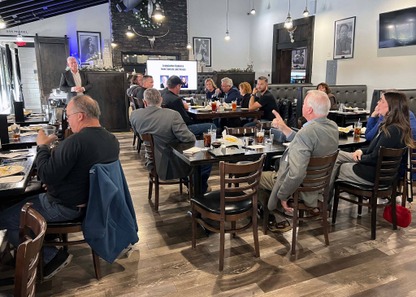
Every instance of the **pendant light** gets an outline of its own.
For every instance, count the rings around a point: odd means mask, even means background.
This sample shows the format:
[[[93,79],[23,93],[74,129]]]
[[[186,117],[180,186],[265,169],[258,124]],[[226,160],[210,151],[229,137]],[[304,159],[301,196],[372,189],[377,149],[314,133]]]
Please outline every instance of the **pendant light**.
[[[188,40],[187,47],[186,45],[187,50],[191,50],[192,48],[192,47],[189,37],[190,33],[189,32],[189,1],[187,0],[187,36]]]
[[[290,0],[288,0],[288,14],[284,24],[284,28],[287,28],[285,29],[289,30],[293,28],[293,23],[290,13]]]
[[[309,16],[309,12],[307,2],[309,0],[305,0],[305,10],[303,11],[303,15],[304,17],[308,17]]]
[[[231,37],[230,38],[229,29],[228,23],[229,19],[229,0],[226,0],[226,34],[224,39],[227,41],[229,41]]]

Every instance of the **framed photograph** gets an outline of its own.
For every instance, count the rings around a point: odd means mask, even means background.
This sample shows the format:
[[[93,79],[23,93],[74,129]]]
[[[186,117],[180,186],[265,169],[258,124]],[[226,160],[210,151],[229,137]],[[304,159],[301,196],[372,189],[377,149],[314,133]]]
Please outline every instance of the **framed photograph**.
[[[205,64],[205,67],[211,67],[211,38],[203,37],[193,37],[193,42],[194,56],[197,61]]]
[[[100,59],[102,51],[101,44],[101,33],[97,32],[77,31],[78,44],[79,56],[81,64],[87,64],[93,60]]]
[[[306,69],[306,60],[307,54],[306,56],[307,50],[306,48],[298,48],[292,50],[292,69]]]
[[[334,59],[342,59],[353,58],[354,46],[355,27],[355,23],[356,17],[352,17],[350,18],[343,19],[335,21],[334,44]]]

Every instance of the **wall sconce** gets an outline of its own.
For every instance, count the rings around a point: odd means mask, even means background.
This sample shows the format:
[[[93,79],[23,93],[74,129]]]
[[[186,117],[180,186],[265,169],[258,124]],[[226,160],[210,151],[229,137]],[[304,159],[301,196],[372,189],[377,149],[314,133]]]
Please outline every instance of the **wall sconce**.
[[[153,12],[152,17],[155,21],[160,22],[165,18],[164,11],[161,7],[159,3],[156,3],[156,7]]]
[[[226,34],[224,39],[227,41],[229,41],[231,37],[230,38],[229,29],[228,23],[229,19],[229,0],[226,0]]]
[[[130,25],[127,27],[127,29],[126,33],[125,33],[128,38],[130,38],[134,37],[135,34],[133,33],[132,28]]]

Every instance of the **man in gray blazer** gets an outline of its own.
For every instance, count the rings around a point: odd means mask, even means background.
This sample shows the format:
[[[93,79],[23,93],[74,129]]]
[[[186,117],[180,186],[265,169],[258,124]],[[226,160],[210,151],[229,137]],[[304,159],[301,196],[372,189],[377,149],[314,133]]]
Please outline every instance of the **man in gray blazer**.
[[[174,154],[168,144],[175,141],[184,142],[194,142],[196,139],[193,133],[187,127],[181,116],[177,111],[166,108],[160,108],[163,100],[158,90],[153,88],[145,89],[144,96],[144,100],[145,108],[134,110],[131,115],[130,120],[131,124],[139,134],[153,134],[155,149],[156,171],[161,179],[166,180],[189,176],[193,168],[187,164]],[[202,191],[206,192],[208,186],[207,181],[209,177],[211,169],[210,165],[206,166],[201,166],[202,176]],[[146,161],[146,165],[149,171],[152,169],[153,164]]]
[[[330,102],[328,96],[323,92],[315,90],[308,91],[303,104],[302,113],[307,121],[302,128],[297,133],[285,124],[284,121],[276,111],[273,111],[275,118],[271,125],[283,132],[290,143],[288,147],[282,155],[278,172],[264,172],[262,175],[261,188],[269,190],[272,190],[268,203],[268,208],[272,211],[278,207],[278,200],[286,212],[293,212],[292,208],[288,206],[287,201],[300,185],[306,174],[306,170],[310,157],[321,156],[327,155],[333,153],[338,149],[339,135],[338,128],[335,122],[327,119],[330,107]],[[316,207],[318,199],[322,199],[318,193],[311,193],[301,197],[307,206]]]
[[[67,64],[70,69],[62,73],[60,81],[60,90],[67,93],[67,105],[71,98],[75,96],[85,94],[92,88],[92,84],[89,81],[86,73],[79,71],[78,67],[78,63],[74,57],[67,57]]]

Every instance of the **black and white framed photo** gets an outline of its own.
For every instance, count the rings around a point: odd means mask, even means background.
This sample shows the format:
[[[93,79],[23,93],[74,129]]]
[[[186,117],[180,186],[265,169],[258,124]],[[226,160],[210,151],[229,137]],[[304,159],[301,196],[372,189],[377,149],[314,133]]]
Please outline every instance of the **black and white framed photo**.
[[[306,69],[306,60],[307,54],[306,56],[307,49],[305,48],[298,48],[292,50],[292,69]]]
[[[335,21],[334,48],[334,59],[344,59],[353,58],[354,48],[355,27],[355,23],[356,17],[351,17],[349,18],[343,19]]]
[[[101,33],[97,32],[77,31],[78,42],[79,56],[81,64],[88,64],[90,61],[100,59],[102,51],[101,48]]]
[[[203,37],[193,37],[193,44],[194,54],[195,60],[196,60],[201,63],[204,63],[205,67],[211,67],[212,62],[211,61],[211,38]]]

